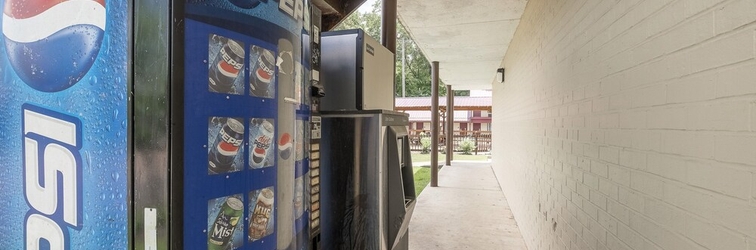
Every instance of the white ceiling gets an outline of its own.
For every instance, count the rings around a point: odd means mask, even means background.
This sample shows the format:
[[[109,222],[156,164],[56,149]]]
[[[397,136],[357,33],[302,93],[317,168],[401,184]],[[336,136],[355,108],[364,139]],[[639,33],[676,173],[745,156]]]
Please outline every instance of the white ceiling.
[[[490,89],[510,42],[519,23],[519,19],[524,11],[527,0],[470,0],[466,1],[452,0],[398,0],[398,7],[399,18],[430,61],[439,61],[441,80],[446,84],[451,84],[456,90],[471,89]]]

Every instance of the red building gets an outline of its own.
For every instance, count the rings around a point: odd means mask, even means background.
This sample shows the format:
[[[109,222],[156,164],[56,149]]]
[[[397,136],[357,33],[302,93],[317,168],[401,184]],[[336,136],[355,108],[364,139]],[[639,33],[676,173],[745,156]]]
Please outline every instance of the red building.
[[[472,97],[456,96],[454,99],[454,131],[490,131],[491,117],[491,97]],[[396,97],[396,110],[410,114],[410,130],[421,131],[430,130],[431,112],[431,97],[408,97],[402,98]],[[443,126],[446,114],[446,98],[440,98],[439,103],[441,129],[444,130]]]

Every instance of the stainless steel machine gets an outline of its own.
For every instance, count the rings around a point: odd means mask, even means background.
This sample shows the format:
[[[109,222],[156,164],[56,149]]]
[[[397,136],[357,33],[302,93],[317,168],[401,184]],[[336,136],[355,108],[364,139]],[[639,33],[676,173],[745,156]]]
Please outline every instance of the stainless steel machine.
[[[415,204],[414,181],[407,134],[408,114],[393,112],[394,88],[393,81],[394,55],[361,30],[349,30],[322,33],[322,60],[323,84],[329,95],[321,100],[322,137],[320,141],[321,227],[321,245],[326,249],[408,249],[408,226]]]
[[[321,236],[324,249],[408,249],[408,226],[415,204],[415,188],[406,127],[409,118],[406,114],[383,110],[371,110],[369,111],[339,111],[322,113],[321,161],[323,166],[321,174],[322,211],[321,220]]]

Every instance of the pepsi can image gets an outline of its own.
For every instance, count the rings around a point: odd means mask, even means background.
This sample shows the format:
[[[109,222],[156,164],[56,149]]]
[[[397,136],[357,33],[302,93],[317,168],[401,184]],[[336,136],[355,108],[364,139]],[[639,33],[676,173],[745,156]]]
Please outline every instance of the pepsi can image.
[[[211,35],[210,42],[210,47],[217,43],[221,44],[220,50],[217,52],[209,67],[208,78],[210,91],[219,93],[238,94],[244,91],[238,91],[235,87],[235,83],[240,73],[243,69],[244,64],[245,52],[243,46],[238,42],[234,40],[215,35]],[[210,54],[212,54],[213,50],[210,50]]]
[[[223,124],[221,129],[217,133],[215,140],[208,154],[208,174],[215,174],[239,171],[241,167],[234,163],[244,140],[244,126],[242,121],[237,118],[213,118],[211,121],[211,127],[214,124]]]
[[[250,73],[250,85],[251,95],[254,96],[266,98],[273,98],[273,93],[271,93],[270,89],[275,83],[274,81],[276,61],[274,54],[272,51],[255,46],[252,46],[252,49],[258,52],[258,57],[250,60],[256,60],[254,69]]]

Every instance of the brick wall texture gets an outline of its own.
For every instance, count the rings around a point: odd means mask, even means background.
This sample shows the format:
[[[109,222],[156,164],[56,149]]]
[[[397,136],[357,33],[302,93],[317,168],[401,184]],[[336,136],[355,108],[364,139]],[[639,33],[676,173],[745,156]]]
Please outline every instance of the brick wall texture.
[[[756,6],[755,0],[530,0],[503,62],[507,74],[505,84],[494,83],[493,128],[494,134],[493,167],[529,249],[705,249],[756,250]]]

